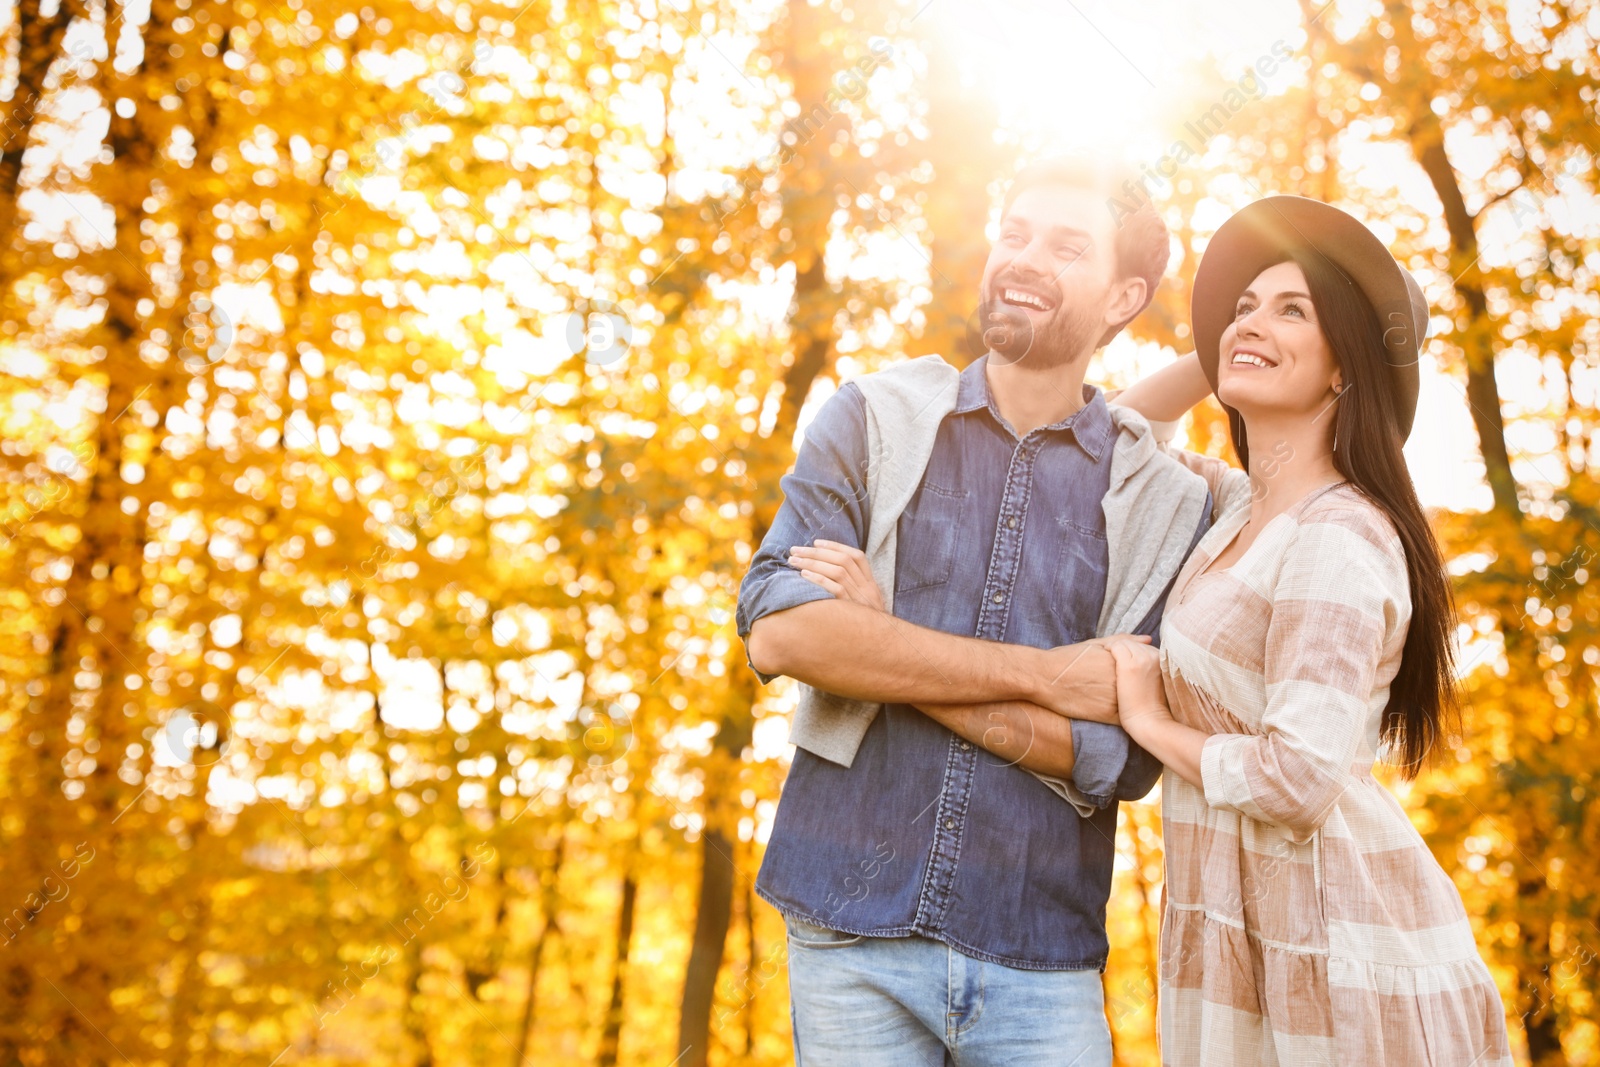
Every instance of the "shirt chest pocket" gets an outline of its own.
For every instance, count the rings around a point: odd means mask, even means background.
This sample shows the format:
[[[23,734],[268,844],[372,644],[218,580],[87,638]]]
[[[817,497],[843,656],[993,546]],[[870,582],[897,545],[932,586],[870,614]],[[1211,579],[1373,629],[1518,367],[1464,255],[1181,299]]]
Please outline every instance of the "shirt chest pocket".
[[[1049,578],[1051,594],[1048,600],[1053,621],[1068,643],[1086,640],[1094,636],[1105,596],[1109,554],[1108,542],[1105,533],[1064,515],[1057,520],[1055,533],[1058,543],[1054,556],[1054,569]]]
[[[962,535],[971,491],[944,488],[925,481],[899,522],[896,573],[896,600],[915,592],[947,585],[952,577],[958,544]]]

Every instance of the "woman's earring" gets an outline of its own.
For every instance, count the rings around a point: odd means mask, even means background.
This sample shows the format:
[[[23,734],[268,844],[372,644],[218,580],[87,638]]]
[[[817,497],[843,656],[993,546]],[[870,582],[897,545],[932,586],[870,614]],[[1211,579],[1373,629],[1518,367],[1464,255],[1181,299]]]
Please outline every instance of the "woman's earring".
[[[1333,438],[1333,452],[1337,451],[1337,427],[1339,416],[1339,412],[1336,408],[1335,415],[1335,432]],[[1336,395],[1336,401],[1341,397],[1345,387],[1341,384],[1337,384],[1332,387]]]

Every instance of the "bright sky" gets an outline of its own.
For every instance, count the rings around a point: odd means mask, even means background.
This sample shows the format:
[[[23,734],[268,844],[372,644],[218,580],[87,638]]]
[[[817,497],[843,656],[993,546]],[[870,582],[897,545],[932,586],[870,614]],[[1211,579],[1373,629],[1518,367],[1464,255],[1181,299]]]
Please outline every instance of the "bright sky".
[[[1168,143],[1156,133],[1176,112],[1203,111],[1212,101],[1193,107],[1194,73],[1207,69],[1240,74],[1279,42],[1292,49],[1303,39],[1294,0],[1240,0],[1225,7],[1170,1],[1133,5],[1096,0],[1003,0],[979,4],[969,0],[930,0],[912,25],[920,32],[938,32],[958,42],[971,84],[991,94],[1000,105],[1005,125],[1038,136],[1057,151],[1126,149],[1132,158],[1158,159]],[[1268,79],[1267,90],[1281,89],[1289,75]]]

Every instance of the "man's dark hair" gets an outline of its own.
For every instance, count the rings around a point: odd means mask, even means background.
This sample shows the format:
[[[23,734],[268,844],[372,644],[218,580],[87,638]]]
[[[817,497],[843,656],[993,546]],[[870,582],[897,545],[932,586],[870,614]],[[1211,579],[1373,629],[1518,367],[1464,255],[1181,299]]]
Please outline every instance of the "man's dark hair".
[[[1102,164],[1083,159],[1057,157],[1029,163],[1015,176],[1004,197],[1002,218],[1009,212],[1017,196],[1032,188],[1057,186],[1081,189],[1103,194],[1107,199],[1107,211],[1116,222],[1115,264],[1119,277],[1139,276],[1146,281],[1146,300],[1133,315],[1099,339],[1101,347],[1108,342],[1149,305],[1166,270],[1170,254],[1170,235],[1152,200],[1131,170],[1116,164]]]

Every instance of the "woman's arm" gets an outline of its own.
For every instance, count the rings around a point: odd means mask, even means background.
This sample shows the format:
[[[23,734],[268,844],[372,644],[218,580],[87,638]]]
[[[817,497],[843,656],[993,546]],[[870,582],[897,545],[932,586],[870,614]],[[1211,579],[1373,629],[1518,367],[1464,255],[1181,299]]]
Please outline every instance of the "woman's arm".
[[[1271,596],[1264,676],[1267,701],[1257,734],[1208,734],[1174,720],[1166,703],[1158,651],[1112,638],[1120,719],[1124,729],[1138,744],[1204,793],[1208,806],[1288,829],[1291,841],[1305,841],[1322,826],[1350,780],[1350,767],[1367,728],[1369,700],[1394,619],[1400,618],[1407,589],[1404,556],[1384,523],[1365,508],[1324,508],[1322,514],[1304,517],[1281,562]]]
[[[1203,399],[1211,390],[1196,353],[1181,356],[1166,367],[1139,380],[1118,394],[1112,402],[1132,409],[1151,421],[1168,422],[1179,419]]]
[[[1173,423],[1201,401],[1211,390],[1196,353],[1188,353],[1154,374],[1143,378],[1119,393],[1109,402],[1134,410],[1152,423]],[[1213,521],[1248,502],[1251,494],[1249,478],[1244,472],[1217,458],[1181,449],[1169,449],[1169,454],[1194,473],[1206,479],[1213,498]],[[1158,442],[1172,435],[1157,428]]]
[[[1117,669],[1119,714],[1122,726],[1138,745],[1196,788],[1204,789],[1201,773],[1202,754],[1209,735],[1174,719],[1166,702],[1161,670],[1159,651],[1151,646],[1113,638],[1109,644]]]

